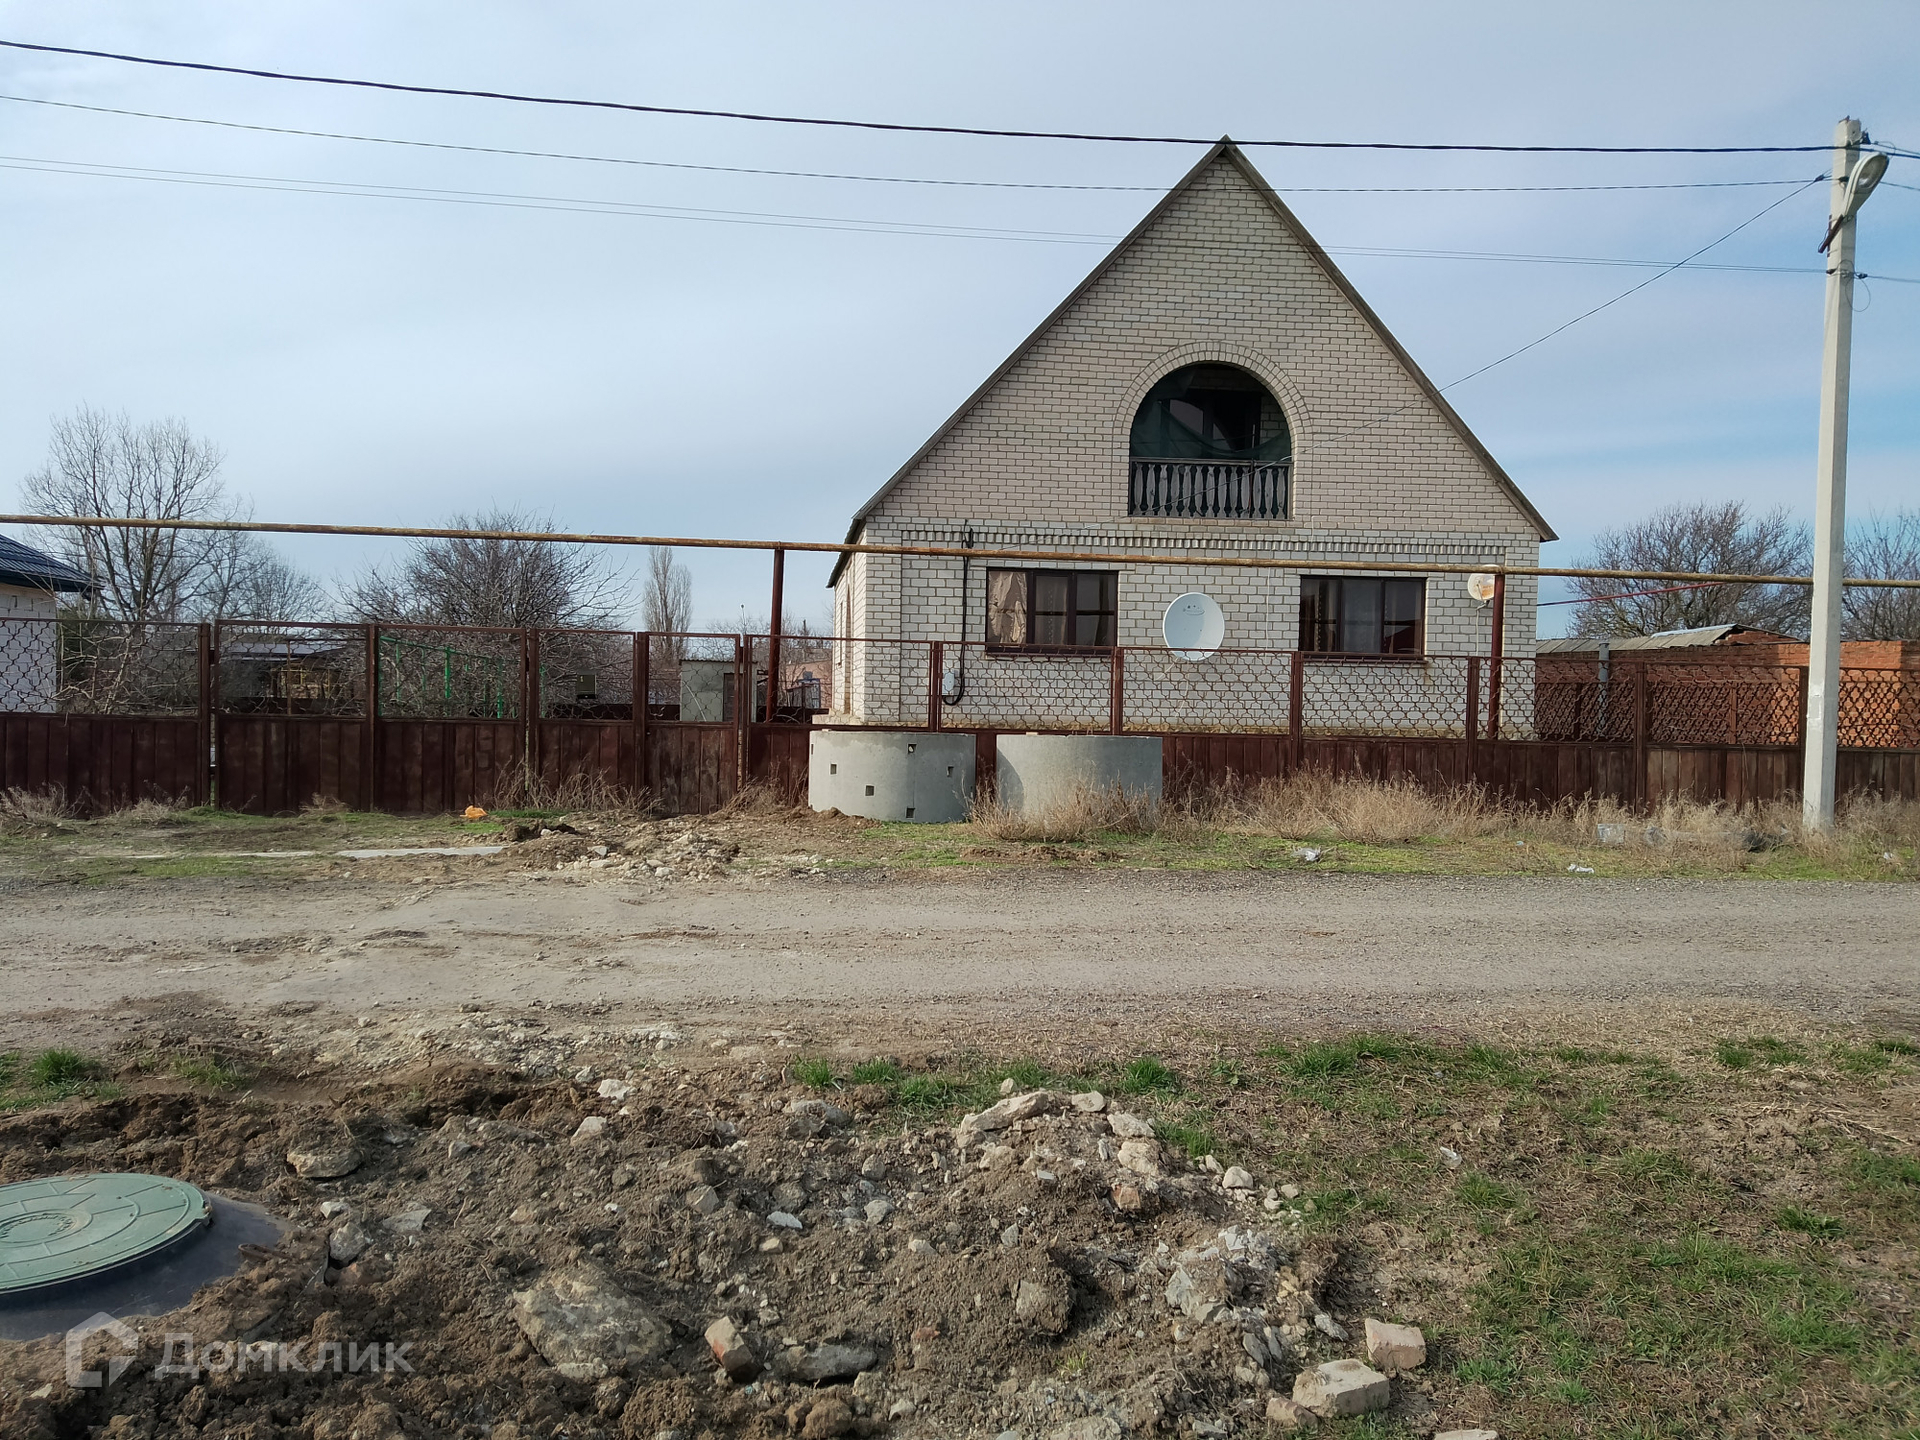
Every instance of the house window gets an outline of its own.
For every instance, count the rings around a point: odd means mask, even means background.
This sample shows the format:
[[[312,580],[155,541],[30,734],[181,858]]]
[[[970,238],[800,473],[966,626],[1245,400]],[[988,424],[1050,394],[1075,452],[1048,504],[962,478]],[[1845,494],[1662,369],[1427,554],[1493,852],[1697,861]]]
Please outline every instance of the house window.
[[[1302,577],[1299,648],[1306,652],[1364,655],[1419,655],[1424,653],[1424,580],[1363,577]]]
[[[1111,647],[1117,643],[1117,572],[988,569],[987,644],[992,647],[1059,649]]]
[[[1289,516],[1291,440],[1284,414],[1275,399],[1254,376],[1231,365],[1201,364],[1180,368],[1157,383],[1144,398],[1131,426],[1128,505],[1129,515],[1180,518],[1282,520]]]

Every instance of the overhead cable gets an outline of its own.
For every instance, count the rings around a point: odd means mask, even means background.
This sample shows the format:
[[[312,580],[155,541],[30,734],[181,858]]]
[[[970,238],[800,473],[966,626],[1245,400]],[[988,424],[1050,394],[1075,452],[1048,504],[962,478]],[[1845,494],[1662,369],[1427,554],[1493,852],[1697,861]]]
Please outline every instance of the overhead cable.
[[[38,527],[302,534],[386,538],[472,539],[648,547],[992,559],[1044,560],[1290,570],[1329,569],[1434,574],[1488,573],[1523,576],[1812,586],[1812,577],[1762,574],[1652,571],[1503,565],[1491,562],[1408,562],[1373,558],[1350,560],[1304,557],[1133,553],[977,548],[954,546],[726,539],[451,527],[363,526],[249,521],[0,514],[0,524]],[[1920,589],[1920,579],[1846,578],[1843,585],[1864,588]]]
[[[0,169],[280,193],[400,200],[500,208],[880,234],[1094,246],[1118,243],[1120,235],[797,214],[670,206],[605,199],[449,189],[199,171],[0,155]],[[1359,257],[1453,260],[1667,270],[1685,262],[1628,258],[1390,247],[1326,245],[1327,253]],[[1738,273],[1817,275],[1827,273],[1821,267],[1724,264],[1710,262],[1693,269]],[[1874,277],[1900,283],[1915,283],[1898,277]],[[1818,181],[1800,181],[1800,189]]]
[[[0,47],[199,72],[398,93],[505,101],[513,103],[817,127],[994,138],[1039,139],[1129,144],[1211,145],[1213,138],[1006,129],[799,116],[564,97],[304,74],[0,39]],[[1631,146],[1403,142],[1338,140],[1263,139],[1237,141],[1244,147],[1435,152],[1610,154],[1741,154],[1826,152],[1831,145]]]
[[[925,186],[1080,192],[1164,193],[1165,185],[1126,185],[957,179],[715,165],[558,151],[543,151],[316,130],[185,116],[2,94],[0,100],[63,109],[263,133],[520,158],[532,158],[721,174]],[[1569,185],[1341,186],[1286,186],[1287,194],[1401,194],[1554,193],[1648,191],[1789,186],[1803,183],[1797,179]]]

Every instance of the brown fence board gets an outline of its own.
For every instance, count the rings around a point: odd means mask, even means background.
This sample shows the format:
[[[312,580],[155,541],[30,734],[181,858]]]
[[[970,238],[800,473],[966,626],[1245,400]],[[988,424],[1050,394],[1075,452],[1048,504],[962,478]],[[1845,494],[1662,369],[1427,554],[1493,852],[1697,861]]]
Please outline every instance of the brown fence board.
[[[657,721],[648,725],[647,788],[657,804],[671,813],[707,813],[731,800],[736,790],[735,750],[737,727],[730,723],[707,724]]]
[[[204,759],[200,754],[197,720],[191,717],[161,717],[0,713],[0,785],[37,793],[56,792],[87,812],[121,808],[145,799],[197,803],[204,798]]]
[[[755,725],[750,732],[750,774],[754,781],[767,786],[775,796],[790,804],[805,804],[808,792],[811,728],[794,725]]]
[[[630,792],[634,784],[637,726],[631,721],[544,720],[539,723],[538,764],[537,773],[543,785],[556,792],[573,790]]]
[[[365,763],[364,721],[352,718],[260,715],[221,715],[216,718],[217,751],[216,782],[221,807],[259,814],[286,814],[314,803],[362,806],[367,803]]]

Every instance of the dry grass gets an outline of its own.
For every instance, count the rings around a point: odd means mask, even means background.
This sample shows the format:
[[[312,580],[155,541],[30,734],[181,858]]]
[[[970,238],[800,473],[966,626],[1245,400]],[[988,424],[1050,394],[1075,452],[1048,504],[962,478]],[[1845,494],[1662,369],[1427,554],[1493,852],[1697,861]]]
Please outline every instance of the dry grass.
[[[1181,823],[1178,816],[1167,814],[1159,802],[1137,791],[1131,792],[1117,786],[1104,790],[1083,786],[1030,813],[1011,811],[996,797],[973,805],[969,822],[994,840],[1054,843],[1081,841],[1101,833],[1143,835],[1161,832],[1164,825]]]
[[[32,791],[16,788],[0,789],[0,821],[21,826],[37,826],[75,818],[76,810],[63,792],[56,790]]]
[[[659,815],[650,791],[635,792],[607,781],[603,776],[575,774],[556,785],[524,769],[499,785],[492,808],[499,811],[579,812],[592,814],[613,823],[636,823]]]

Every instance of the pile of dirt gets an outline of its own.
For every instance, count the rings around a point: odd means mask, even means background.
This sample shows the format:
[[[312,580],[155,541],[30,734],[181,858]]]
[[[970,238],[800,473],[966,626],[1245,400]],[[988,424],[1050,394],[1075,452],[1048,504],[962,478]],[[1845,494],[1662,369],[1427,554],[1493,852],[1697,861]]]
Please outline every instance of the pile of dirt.
[[[496,858],[496,865],[519,871],[608,872],[613,876],[705,880],[729,873],[742,852],[740,844],[691,818],[630,822],[571,816],[548,822],[515,822],[502,832],[509,847]]]
[[[378,1440],[408,1436],[583,1437],[1054,1434],[1077,1437],[1246,1431],[1299,1370],[1357,1350],[1344,1336],[1368,1291],[1351,1258],[1332,1238],[1303,1239],[1300,1211],[1245,1173],[1194,1162],[1098,1094],[1021,1093],[955,1125],[882,1122],[883,1093],[856,1087],[826,1100],[769,1069],[726,1065],[704,1070],[606,1062],[542,1084],[505,1068],[445,1065],[279,1098],[149,1094],[14,1117],[0,1124],[0,1182],[82,1170],[137,1169],[180,1176],[272,1209],[292,1226],[282,1243],[178,1312],[143,1323],[139,1358],[109,1389],[70,1389],[59,1339],[0,1350],[0,1433],[23,1440],[101,1433],[123,1440],[210,1435]],[[1395,1413],[1417,1421],[1430,1408],[1417,1377],[1395,1381]]]

